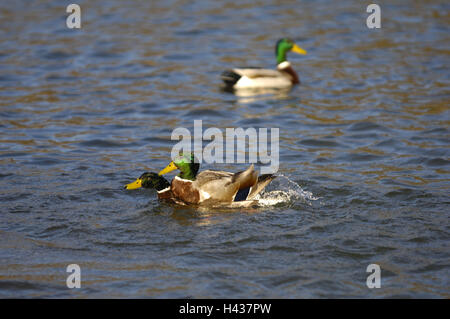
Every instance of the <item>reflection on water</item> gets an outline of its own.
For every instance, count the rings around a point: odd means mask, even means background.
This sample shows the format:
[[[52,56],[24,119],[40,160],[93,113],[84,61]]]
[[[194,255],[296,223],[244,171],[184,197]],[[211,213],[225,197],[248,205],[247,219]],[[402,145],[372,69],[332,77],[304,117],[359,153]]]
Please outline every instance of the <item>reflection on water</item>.
[[[234,94],[238,99],[238,103],[243,104],[268,101],[273,100],[285,100],[290,98],[289,94],[292,88],[283,89],[261,88],[257,89],[253,89],[239,88],[241,89],[223,90],[226,92]]]
[[[382,29],[369,31],[366,26],[366,5],[358,1],[318,1],[231,1],[221,2],[172,0],[163,2],[137,2],[130,6],[114,0],[100,4],[79,0],[82,11],[82,29],[70,30],[65,27],[65,5],[55,1],[0,3],[0,297],[353,297],[449,297],[448,257],[449,113],[449,90],[448,5],[438,1],[399,1],[395,4],[382,4]],[[191,129],[195,120],[202,120],[204,128],[280,128],[280,173],[296,183],[304,195],[266,208],[225,211],[172,206],[157,202],[154,190],[124,191],[122,186],[146,170],[159,171],[168,163],[173,142],[169,137],[176,126]],[[285,35],[309,51],[307,56],[288,56],[303,83],[287,92],[222,92],[220,72],[241,64],[275,69],[274,42]],[[78,262],[82,270],[82,290],[72,292],[66,288],[66,265]],[[382,268],[382,288],[372,292],[366,286],[366,267],[375,262]],[[205,165],[201,168],[238,171],[247,165]]]

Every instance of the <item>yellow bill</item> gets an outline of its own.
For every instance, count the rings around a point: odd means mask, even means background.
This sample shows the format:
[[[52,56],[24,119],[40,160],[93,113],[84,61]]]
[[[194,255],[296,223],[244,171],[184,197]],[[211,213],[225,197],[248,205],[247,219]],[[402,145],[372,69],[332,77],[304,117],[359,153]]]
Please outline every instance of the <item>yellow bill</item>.
[[[303,49],[295,44],[294,44],[291,50],[292,51],[296,53],[306,55],[307,53],[307,51]]]
[[[159,176],[160,174],[160,176],[170,172],[176,169],[177,169],[177,168],[173,161],[169,164],[169,165],[158,173]]]
[[[125,189],[130,190],[136,189],[142,187],[142,181],[141,179],[137,179],[136,181],[129,184],[125,185]]]

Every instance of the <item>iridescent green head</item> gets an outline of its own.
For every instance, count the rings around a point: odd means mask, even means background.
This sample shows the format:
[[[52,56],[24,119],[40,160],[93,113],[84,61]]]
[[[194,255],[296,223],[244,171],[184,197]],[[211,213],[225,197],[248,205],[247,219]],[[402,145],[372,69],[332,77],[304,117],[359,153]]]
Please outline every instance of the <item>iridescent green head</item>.
[[[285,38],[278,40],[275,49],[275,53],[277,60],[277,64],[279,64],[285,61],[286,61],[286,55],[288,51],[291,51],[299,54],[303,54],[303,55],[307,54],[306,50],[303,49],[296,45],[292,40]]]
[[[200,166],[199,162],[195,157],[193,153],[188,153],[186,154],[181,154],[176,157],[166,168],[159,172],[159,175],[162,175],[179,168],[180,172],[179,177],[185,179],[190,180],[194,180],[199,170]]]

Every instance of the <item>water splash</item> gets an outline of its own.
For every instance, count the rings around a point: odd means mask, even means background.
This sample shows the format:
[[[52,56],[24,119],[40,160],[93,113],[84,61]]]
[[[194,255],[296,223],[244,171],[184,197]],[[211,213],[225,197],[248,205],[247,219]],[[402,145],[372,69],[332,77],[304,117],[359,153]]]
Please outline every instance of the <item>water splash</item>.
[[[301,188],[297,183],[286,176],[282,175],[277,175],[277,178],[272,181],[261,194],[257,195],[255,199],[257,199],[260,206],[273,206],[279,204],[286,203],[290,203],[299,200],[311,205],[311,202],[320,199],[314,196],[313,196],[312,192],[306,191]]]

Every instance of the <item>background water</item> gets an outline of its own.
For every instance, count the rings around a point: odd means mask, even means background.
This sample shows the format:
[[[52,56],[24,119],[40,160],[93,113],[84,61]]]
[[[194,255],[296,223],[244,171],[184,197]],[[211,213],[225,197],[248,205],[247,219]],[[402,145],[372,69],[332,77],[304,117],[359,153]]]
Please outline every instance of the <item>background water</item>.
[[[315,297],[450,297],[449,202],[449,125],[450,5],[439,1],[378,1],[382,10],[382,29],[367,29],[365,1],[129,1],[77,1],[82,10],[82,29],[66,29],[66,7],[70,1],[13,1],[0,3],[0,297],[259,297],[292,298]],[[124,191],[123,186],[147,170],[158,171],[170,161],[171,131],[178,126],[192,129],[194,120],[203,119],[203,127],[280,127],[280,172],[319,200],[299,198],[269,208],[227,212],[174,207],[159,203],[153,190]],[[303,83],[287,95],[261,98],[240,97],[221,91],[220,74],[226,67],[248,65],[275,68],[274,43],[279,37],[289,36],[309,52],[307,56],[288,55]],[[71,290],[66,287],[66,265],[74,263],[81,265],[83,288]],[[366,267],[372,263],[381,265],[381,289],[366,288]],[[203,167],[236,171],[247,165],[204,165]]]

